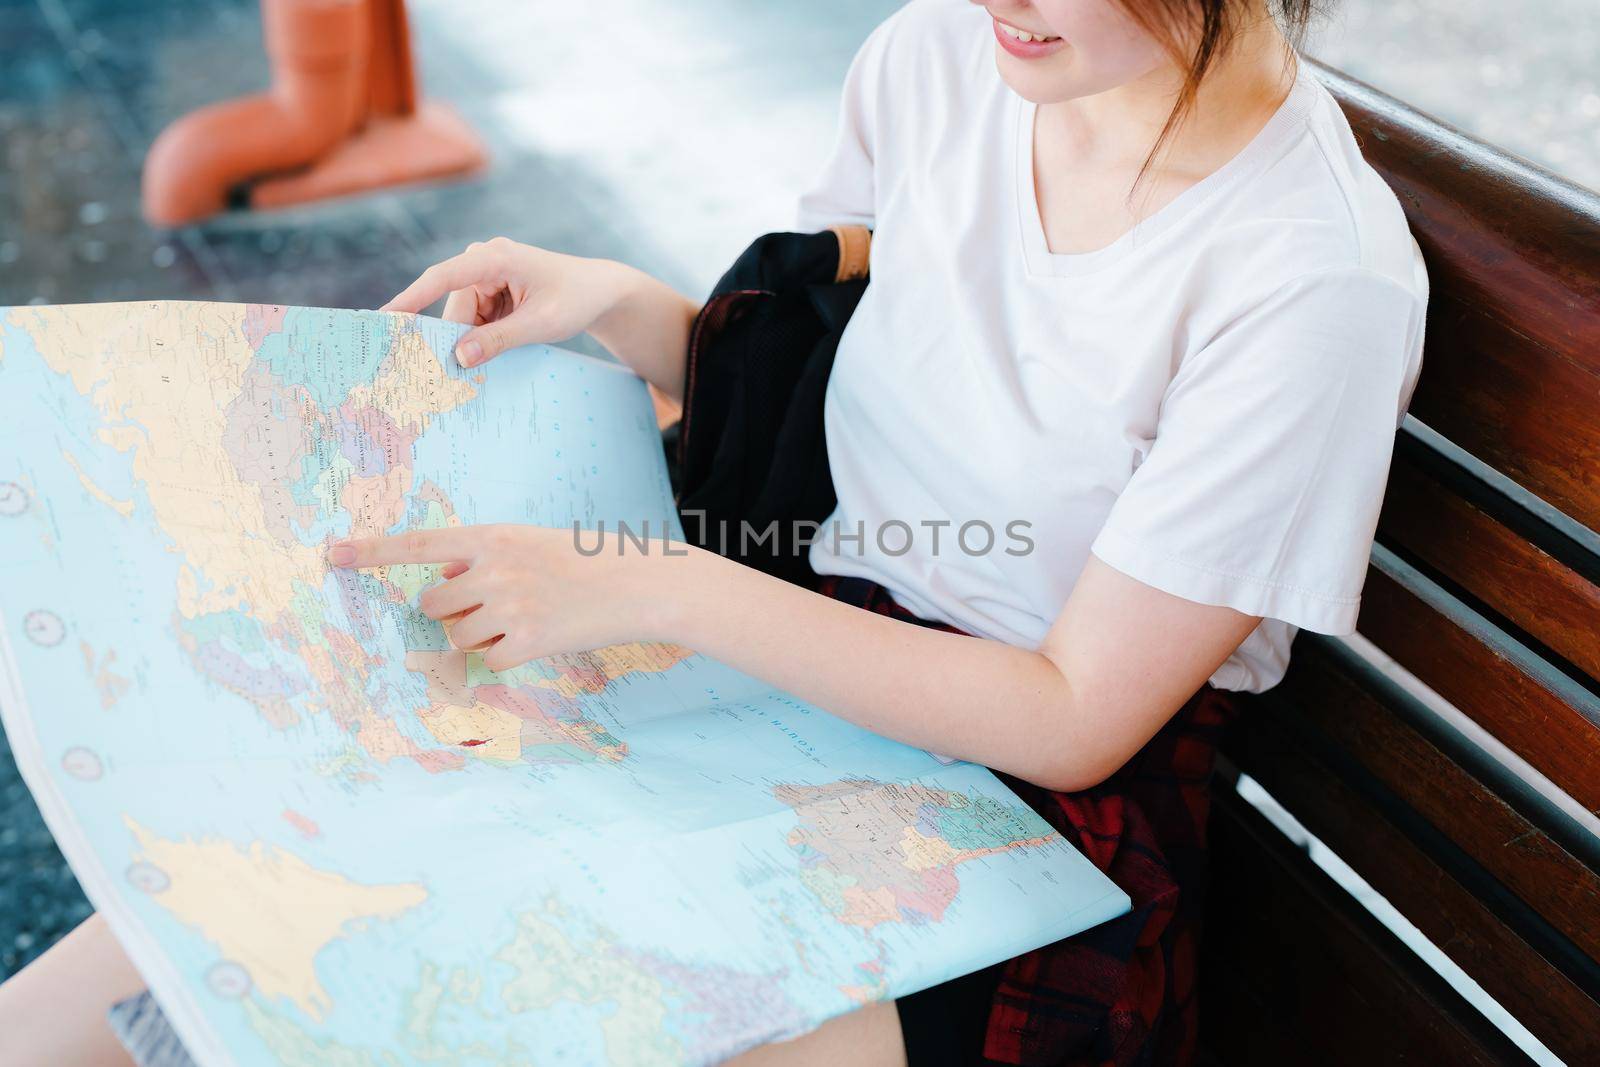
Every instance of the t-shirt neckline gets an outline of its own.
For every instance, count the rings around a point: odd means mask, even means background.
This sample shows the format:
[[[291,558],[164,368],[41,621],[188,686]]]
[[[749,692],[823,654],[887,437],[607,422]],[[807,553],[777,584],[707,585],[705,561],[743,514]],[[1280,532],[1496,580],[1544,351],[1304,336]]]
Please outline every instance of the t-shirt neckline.
[[[1268,163],[1310,112],[1316,86],[1303,63],[1284,101],[1252,139],[1227,162],[1109,244],[1099,249],[1078,253],[1057,253],[1049,250],[1042,224],[1034,180],[1034,124],[1038,105],[1014,94],[1014,187],[1021,238],[1028,272],[1035,275],[1064,276],[1087,273],[1104,267],[1149,244],[1159,234],[1191,214],[1208,198]]]

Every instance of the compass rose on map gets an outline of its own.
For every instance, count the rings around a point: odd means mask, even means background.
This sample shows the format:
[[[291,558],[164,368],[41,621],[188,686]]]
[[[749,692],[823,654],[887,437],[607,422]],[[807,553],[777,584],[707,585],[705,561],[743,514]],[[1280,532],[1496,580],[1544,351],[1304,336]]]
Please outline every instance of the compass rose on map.
[[[31,642],[41,647],[53,647],[61,643],[66,633],[65,625],[60,617],[52,611],[42,609],[28,612],[23,621],[23,632]]]
[[[81,781],[97,781],[104,775],[104,766],[100,758],[93,750],[80,746],[76,746],[66,750],[61,759],[62,769],[70,776]]]
[[[13,517],[21,515],[28,510],[30,502],[26,490],[15,482],[0,482],[0,517]]]
[[[224,999],[235,1000],[244,996],[251,988],[253,983],[249,972],[241,965],[230,960],[222,960],[213,965],[206,973],[205,982],[212,992]]]
[[[162,869],[148,862],[140,861],[130,864],[125,873],[126,880],[137,889],[152,894],[163,892],[170,887],[170,878]]]

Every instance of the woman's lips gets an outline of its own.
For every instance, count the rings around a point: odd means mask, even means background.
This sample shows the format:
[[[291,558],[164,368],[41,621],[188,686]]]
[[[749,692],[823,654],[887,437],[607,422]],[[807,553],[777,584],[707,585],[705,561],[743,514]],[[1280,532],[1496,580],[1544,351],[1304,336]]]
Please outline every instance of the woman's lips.
[[[1054,53],[1064,46],[1064,40],[1059,37],[1052,37],[1046,40],[1024,40],[1012,34],[1008,29],[1017,33],[1028,33],[997,19],[993,19],[994,34],[1001,47],[1010,54],[1019,58],[1028,59],[1040,58]],[[1029,37],[1038,37],[1030,33]]]

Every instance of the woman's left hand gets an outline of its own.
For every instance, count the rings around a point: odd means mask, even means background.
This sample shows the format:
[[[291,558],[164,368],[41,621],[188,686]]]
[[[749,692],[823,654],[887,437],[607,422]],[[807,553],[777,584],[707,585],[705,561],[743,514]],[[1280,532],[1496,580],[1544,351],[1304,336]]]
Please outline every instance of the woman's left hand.
[[[671,608],[685,587],[697,550],[653,540],[644,547],[626,540],[619,551],[618,536],[586,531],[503,524],[416,531],[387,537],[340,542],[329,549],[329,564],[347,569],[403,564],[443,563],[446,580],[423,591],[418,604],[430,618],[447,622],[450,640],[458,649],[482,651],[486,667],[499,672],[542,657],[640,640],[669,640]]]

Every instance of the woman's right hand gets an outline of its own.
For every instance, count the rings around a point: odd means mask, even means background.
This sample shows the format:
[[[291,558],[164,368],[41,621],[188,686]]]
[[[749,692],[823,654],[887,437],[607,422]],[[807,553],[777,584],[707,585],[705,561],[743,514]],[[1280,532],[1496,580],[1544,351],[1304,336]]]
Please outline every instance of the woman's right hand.
[[[628,285],[630,269],[613,262],[566,255],[500,238],[471,245],[461,254],[429,267],[418,279],[379,310],[418,313],[448,294],[442,318],[473,326],[456,344],[456,357],[463,366],[476,366],[517,345],[564,341],[586,331],[619,302]]]
[[[473,326],[456,344],[456,357],[463,366],[476,366],[517,345],[563,341],[586,332],[671,401],[683,401],[688,341],[700,306],[658,280],[615,261],[575,257],[513,242],[503,237],[469,247],[465,252],[431,267],[381,310],[418,313],[448,293],[443,318]]]

